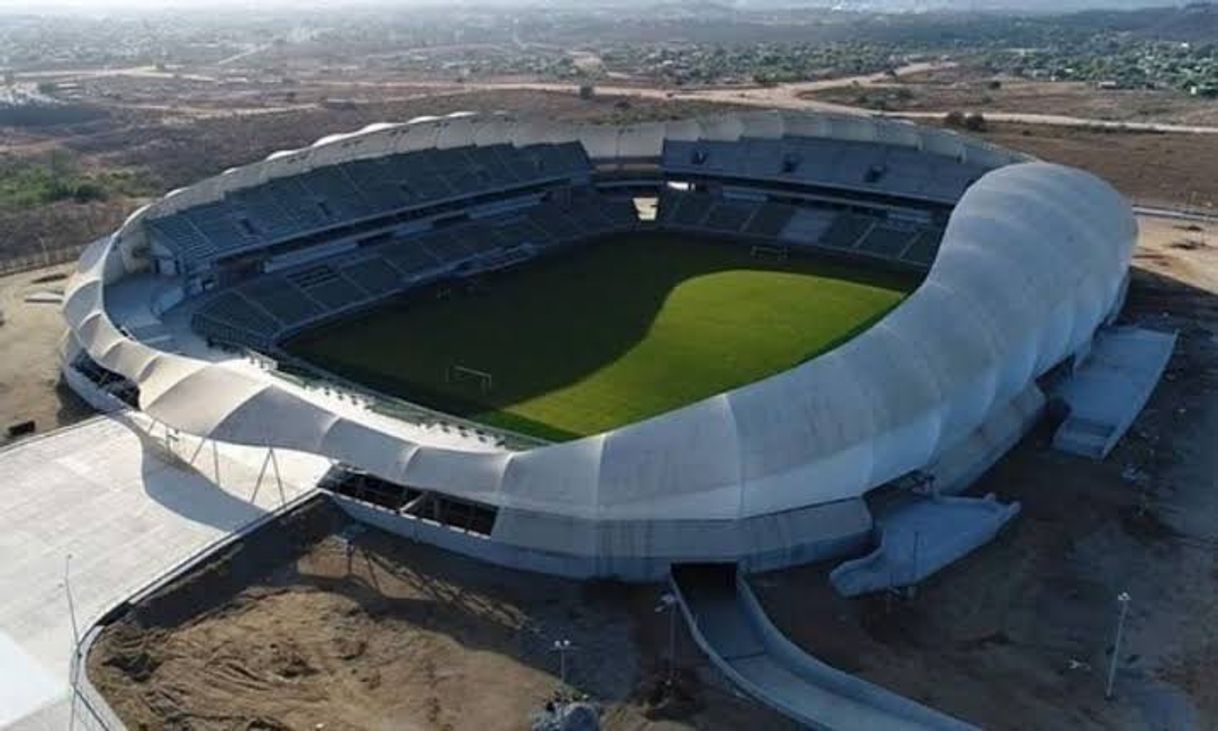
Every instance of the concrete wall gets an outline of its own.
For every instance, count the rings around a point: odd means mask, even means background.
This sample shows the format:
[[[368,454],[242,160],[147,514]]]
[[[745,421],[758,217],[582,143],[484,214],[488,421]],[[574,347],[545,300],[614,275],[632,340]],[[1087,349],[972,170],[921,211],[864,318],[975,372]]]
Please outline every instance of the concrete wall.
[[[583,555],[511,544],[335,494],[334,499],[352,518],[403,537],[501,566],[563,576],[574,579],[607,578],[636,582],[663,581],[673,564],[704,561],[740,561],[752,571],[777,569],[855,552],[866,546],[871,533],[871,520],[862,501],[852,501],[850,505],[818,506],[806,511],[823,513],[826,520],[838,520],[837,526],[824,525],[821,530],[807,530],[795,536],[781,530],[770,536],[771,549],[752,550],[756,535],[773,532],[773,520],[768,518],[740,521],[722,521],[712,527],[701,521],[690,521],[678,530],[696,535],[712,529],[719,540],[689,541],[685,552],[642,552],[631,557],[615,553]],[[640,521],[621,525],[616,529],[647,533],[660,533],[673,528]],[[587,520],[589,528],[602,531],[613,527]]]

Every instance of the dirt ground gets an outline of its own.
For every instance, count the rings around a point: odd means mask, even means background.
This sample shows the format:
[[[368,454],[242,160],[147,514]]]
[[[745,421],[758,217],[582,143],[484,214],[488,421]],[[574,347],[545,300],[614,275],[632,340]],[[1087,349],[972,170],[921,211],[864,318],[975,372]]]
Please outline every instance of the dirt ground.
[[[1039,125],[992,124],[982,137],[997,144],[1032,154],[1044,160],[1079,167],[1102,177],[1137,204],[1170,207],[1182,207],[1214,213],[1218,208],[1218,137],[1211,135],[1118,132]]]
[[[1042,114],[1049,113],[1075,117],[1125,122],[1152,122],[1206,126],[1218,125],[1218,101],[1188,95],[1174,90],[1120,90],[1100,89],[1094,83],[1037,81],[993,74],[965,64],[883,79],[875,83],[849,85],[809,92],[802,96],[807,99],[888,111],[986,111]]]
[[[655,613],[660,588],[579,583],[496,568],[348,522],[324,502],[280,527],[287,539],[270,535],[227,553],[223,559],[146,602],[104,631],[89,656],[89,676],[130,729],[445,729],[450,730],[523,729],[560,685],[559,660],[551,645],[560,638],[573,643],[566,676],[569,685],[602,704],[604,727],[611,730],[740,729],[788,729],[787,722],[736,696],[713,677],[687,636],[679,638],[680,696],[674,700],[654,694],[665,667],[667,619]],[[300,543],[286,556],[283,541]]]
[[[755,578],[755,583],[775,621],[801,645],[831,663],[990,729],[1218,729],[1218,454],[1213,449],[1218,417],[1218,225],[1199,230],[1192,223],[1143,218],[1142,241],[1125,320],[1180,331],[1180,342],[1163,381],[1128,435],[1104,463],[1052,452],[1047,428],[1030,435],[971,490],[1022,502],[1023,512],[999,539],[921,585],[913,599],[875,598],[849,601],[837,597],[826,585],[828,566],[812,566]],[[1104,685],[1117,613],[1116,596],[1126,590],[1132,597],[1114,700],[1104,700]]]
[[[72,266],[61,266],[0,278],[0,312],[4,315],[0,328],[0,430],[0,445],[7,441],[7,428],[16,423],[33,419],[37,431],[45,431],[69,424],[91,414],[92,410],[61,382],[58,367],[58,347],[65,330],[58,303],[27,303],[24,298],[29,294],[49,292],[61,293]]]

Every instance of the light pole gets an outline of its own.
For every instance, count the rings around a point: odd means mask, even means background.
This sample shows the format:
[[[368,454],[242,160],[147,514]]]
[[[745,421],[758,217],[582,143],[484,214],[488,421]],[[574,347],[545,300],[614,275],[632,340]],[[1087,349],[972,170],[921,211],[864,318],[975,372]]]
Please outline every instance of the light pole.
[[[1105,694],[1105,699],[1112,699],[1113,689],[1123,633],[1123,629],[1131,596],[1126,592],[1121,592],[1117,597],[1120,608],[1118,621],[1108,675]]]
[[[674,681],[675,673],[675,652],[676,634],[675,630],[676,622],[677,599],[673,593],[666,592],[659,597],[661,602],[655,609],[655,613],[667,612],[669,617],[668,669],[667,684],[671,687]]]
[[[74,601],[70,584],[70,565],[72,554],[68,553],[65,560],[64,581],[65,592],[73,634],[74,641],[69,669],[72,696],[71,709],[69,720],[69,731],[74,729],[77,701],[77,682],[79,671],[80,658],[78,654],[80,650],[80,637],[74,605]]]
[[[79,646],[80,638],[78,626],[75,612],[74,603],[70,582],[70,565],[72,557],[72,553],[68,553],[65,561],[64,582],[65,591],[73,633],[74,641],[74,653]]]
[[[560,676],[561,682],[564,687],[567,685],[566,678],[566,657],[567,653],[576,649],[568,639],[560,639],[553,642],[552,649],[560,654]]]

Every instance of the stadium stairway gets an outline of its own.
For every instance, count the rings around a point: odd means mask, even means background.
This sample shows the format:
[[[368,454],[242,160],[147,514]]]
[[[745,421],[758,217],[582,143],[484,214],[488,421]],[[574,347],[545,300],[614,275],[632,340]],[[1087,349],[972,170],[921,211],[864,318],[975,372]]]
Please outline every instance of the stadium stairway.
[[[936,729],[959,731],[975,727],[824,664],[794,645],[772,624],[734,564],[674,564],[669,580],[696,642],[716,666],[736,684],[759,701],[807,727],[829,731],[906,731]]]
[[[1175,332],[1161,332],[1135,327],[1111,327],[1098,332],[1087,354],[1068,378],[1051,389],[1051,394],[1069,404],[1070,414],[1054,436],[1053,446],[1062,451],[1095,459],[1104,459],[1132,424],[1161,378],[1173,352],[1177,337]]]

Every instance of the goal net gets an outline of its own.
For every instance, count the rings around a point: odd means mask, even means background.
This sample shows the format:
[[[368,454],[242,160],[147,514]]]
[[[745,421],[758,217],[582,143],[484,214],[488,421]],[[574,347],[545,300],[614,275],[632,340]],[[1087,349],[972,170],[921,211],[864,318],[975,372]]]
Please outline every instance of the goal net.
[[[493,388],[493,377],[491,373],[454,363],[449,369],[447,375],[447,382],[455,384],[469,384],[477,388],[480,393],[489,393]]]

